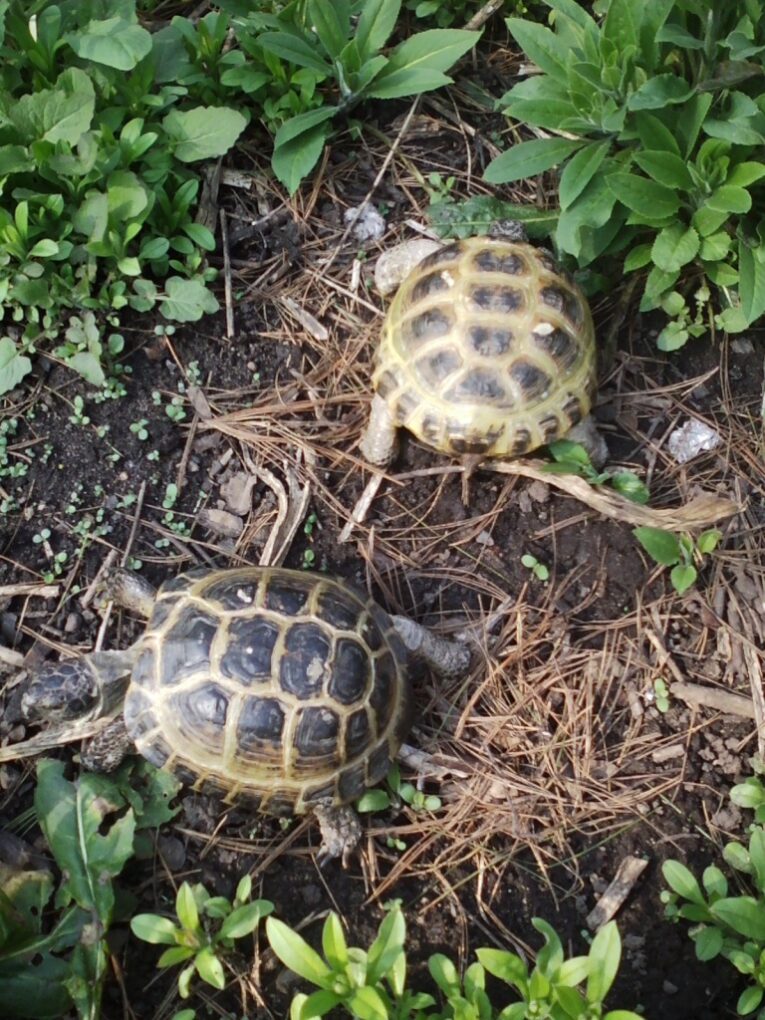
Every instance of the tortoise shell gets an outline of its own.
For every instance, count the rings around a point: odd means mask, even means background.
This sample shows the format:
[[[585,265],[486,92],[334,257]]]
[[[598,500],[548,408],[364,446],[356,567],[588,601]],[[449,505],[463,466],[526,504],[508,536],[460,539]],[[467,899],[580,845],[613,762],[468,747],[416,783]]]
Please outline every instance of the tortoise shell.
[[[551,255],[527,243],[487,237],[476,237],[449,244],[422,260],[400,286],[386,316],[373,380],[376,391],[385,400],[396,425],[404,426],[429,445],[446,453],[491,456],[519,455],[559,438],[589,413],[596,386],[596,355],[593,323],[587,303],[579,288],[554,262]]]
[[[302,814],[318,802],[335,805],[348,803],[385,776],[411,721],[406,650],[386,612],[379,605],[329,578],[282,568],[247,568],[185,573],[166,582],[158,591],[155,606],[140,644],[124,709],[127,730],[142,755],[202,793],[214,793],[269,814]]]

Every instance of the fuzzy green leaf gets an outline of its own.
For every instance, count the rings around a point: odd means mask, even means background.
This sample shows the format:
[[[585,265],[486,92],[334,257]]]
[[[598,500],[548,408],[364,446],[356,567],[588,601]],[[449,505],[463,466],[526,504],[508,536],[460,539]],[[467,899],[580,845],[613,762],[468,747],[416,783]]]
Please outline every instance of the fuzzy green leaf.
[[[8,117],[27,142],[46,141],[53,143],[64,141],[74,146],[91,125],[95,108],[95,91],[89,76],[79,68],[70,68],[59,76],[54,87],[50,89],[43,89],[23,95],[9,107]]]
[[[741,309],[748,323],[752,323],[765,313],[765,265],[757,256],[762,252],[752,249],[741,240],[739,244],[739,293],[741,304]]]
[[[693,227],[687,227],[680,223],[676,223],[664,228],[656,237],[651,250],[652,259],[655,265],[667,272],[673,272],[679,270],[694,259],[699,252],[700,242],[698,234]]]
[[[685,593],[695,582],[697,578],[697,569],[691,564],[678,564],[670,571],[670,580],[676,592],[681,595]]]
[[[555,138],[528,141],[517,144],[491,161],[484,174],[484,179],[493,183],[507,183],[537,175],[560,163],[582,146],[583,141]]]
[[[748,896],[742,896],[718,900],[710,908],[712,915],[746,938],[765,941],[765,903]]]
[[[573,155],[568,161],[562,172],[559,185],[559,202],[561,209],[566,209],[576,200],[593,177],[603,162],[610,149],[610,142],[592,142]]]
[[[160,311],[166,318],[184,322],[197,321],[205,314],[211,314],[218,310],[219,305],[215,297],[205,286],[201,281],[185,279],[180,277],[170,277],[165,282],[165,289],[166,295],[160,304]]]
[[[152,43],[151,34],[139,25],[131,23],[119,17],[114,17],[101,21],[91,21],[82,32],[68,35],[64,38],[81,59],[123,71],[130,71],[151,51]]]
[[[166,115],[162,122],[165,131],[173,144],[173,155],[183,162],[190,162],[222,156],[234,145],[247,124],[247,120],[239,111],[226,107],[200,107],[184,111],[175,110]]]
[[[172,920],[153,914],[138,914],[131,919],[130,926],[134,935],[142,940],[152,944],[161,944],[176,945],[177,941],[176,936],[179,930]]]
[[[293,122],[288,120],[277,132],[271,164],[276,177],[287,189],[290,195],[294,194],[302,181],[313,168],[320,158],[330,129],[328,124],[320,123],[287,140],[280,140],[280,133],[284,139]]]
[[[10,391],[31,371],[32,364],[30,359],[18,351],[13,340],[8,337],[1,337],[0,342],[0,394]]]
[[[331,966],[340,972],[344,970],[348,963],[348,954],[347,945],[340,920],[334,912],[330,912],[323,927],[322,936],[322,946],[325,957]]]
[[[693,88],[682,78],[672,74],[660,74],[650,78],[631,95],[627,103],[627,108],[632,111],[660,109],[673,104],[683,103],[693,95]]]
[[[661,529],[650,527],[638,527],[633,529],[633,533],[648,554],[658,563],[662,565],[670,566],[678,562],[681,557],[681,549],[678,539],[674,534]],[[679,881],[682,877],[680,869],[696,883],[686,868],[676,862],[666,862],[663,871],[665,879],[676,892],[681,892],[673,883],[667,872],[668,867],[671,875]],[[693,899],[688,893],[682,892],[686,898]]]
[[[222,990],[225,986],[225,976],[222,964],[211,948],[207,947],[196,954],[194,962],[197,971],[200,977],[208,984],[215,988]]]
[[[331,73],[331,66],[319,53],[317,47],[310,44],[306,41],[288,33],[276,32],[267,32],[258,36],[258,44],[271,53],[295,65],[308,68],[326,76]]]
[[[507,27],[526,55],[543,71],[562,84],[568,84],[568,64],[571,57],[570,51],[564,42],[549,29],[540,24],[523,19],[511,17],[506,20]]]
[[[680,203],[676,193],[669,188],[654,181],[629,173],[618,172],[610,174],[607,179],[609,187],[614,195],[623,205],[644,217],[652,219],[667,217],[677,212]]]
[[[261,919],[271,913],[273,909],[273,904],[265,900],[259,900],[236,908],[224,921],[219,932],[220,938],[239,938],[251,934],[257,927]]]
[[[401,0],[367,0],[360,15],[355,34],[355,38],[362,61],[367,59],[377,53],[384,46],[394,29],[400,12]]]
[[[693,182],[685,162],[673,152],[654,150],[635,152],[634,160],[651,178],[659,183],[671,188],[678,188],[687,190],[693,188]]]
[[[403,951],[406,933],[406,927],[404,917],[400,910],[391,910],[381,923],[378,934],[371,946],[368,953],[368,980],[374,984],[385,976]]]

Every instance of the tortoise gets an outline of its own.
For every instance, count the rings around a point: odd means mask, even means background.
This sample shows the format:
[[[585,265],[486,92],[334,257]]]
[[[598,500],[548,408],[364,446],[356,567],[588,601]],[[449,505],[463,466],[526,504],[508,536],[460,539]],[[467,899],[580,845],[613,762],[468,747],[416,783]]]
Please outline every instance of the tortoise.
[[[361,442],[361,452],[370,464],[387,466],[395,455],[397,429],[403,426],[431,448],[477,462],[485,457],[518,456],[567,435],[587,444],[595,460],[604,461],[603,443],[586,424],[571,436],[571,430],[586,420],[595,395],[597,372],[594,326],[587,301],[574,281],[555,262],[551,254],[529,244],[519,223],[503,224],[504,236],[478,236],[443,245],[421,240],[406,243],[380,257],[376,273],[378,289],[389,291],[403,280],[386,314],[373,377],[374,394],[369,422]],[[423,258],[423,242],[430,253]]]
[[[328,577],[280,568],[194,569],[166,581],[157,591],[128,571],[118,571],[109,581],[109,595],[149,620],[140,638],[126,651],[102,651],[44,665],[32,679],[21,701],[26,718],[49,721],[113,717],[81,756],[85,768],[112,771],[132,749],[197,791],[271,815],[314,813],[320,822],[324,857],[347,856],[360,837],[360,825],[349,804],[385,776],[411,723],[411,671],[416,656],[443,675],[463,673],[470,661],[467,647],[438,637],[404,617],[391,616],[373,600]]]

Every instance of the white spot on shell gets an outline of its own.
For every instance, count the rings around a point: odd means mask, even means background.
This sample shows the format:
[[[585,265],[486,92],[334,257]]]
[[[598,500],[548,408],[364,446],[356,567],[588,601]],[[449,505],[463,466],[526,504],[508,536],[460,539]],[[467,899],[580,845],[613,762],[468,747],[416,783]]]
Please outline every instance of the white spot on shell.
[[[324,670],[324,664],[322,659],[317,656],[312,659],[308,665],[306,672],[308,679],[312,681],[316,681],[322,677]]]
[[[251,604],[253,600],[252,595],[249,591],[243,588],[237,589],[236,595],[239,600],[247,604]]]
[[[535,327],[534,332],[537,334],[544,336],[548,335],[554,332],[555,326],[548,322],[541,322]]]
[[[455,284],[455,280],[452,274],[447,270],[443,270],[440,275],[444,282],[446,283],[447,287],[452,288]]]

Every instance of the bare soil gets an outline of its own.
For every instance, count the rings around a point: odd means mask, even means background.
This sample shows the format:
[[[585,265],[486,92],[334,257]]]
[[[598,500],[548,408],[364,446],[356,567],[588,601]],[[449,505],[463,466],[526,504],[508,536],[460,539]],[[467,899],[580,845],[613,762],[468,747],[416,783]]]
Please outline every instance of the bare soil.
[[[762,677],[764,475],[759,451],[762,360],[749,338],[708,337],[669,357],[655,351],[656,323],[619,308],[620,286],[594,304],[600,336],[622,317],[616,357],[605,377],[597,410],[615,467],[630,468],[649,483],[652,507],[683,510],[700,494],[735,502],[739,510],[708,515],[725,533],[720,549],[703,563],[698,583],[682,598],[640,549],[627,519],[570,496],[549,481],[481,469],[470,478],[464,502],[459,467],[408,438],[365,518],[342,544],[339,537],[370,475],[356,450],[369,398],[370,361],[383,308],[368,282],[378,252],[412,233],[405,219],[425,223],[422,178],[433,170],[456,175],[455,195],[475,194],[493,143],[470,97],[456,87],[447,100],[424,100],[371,198],[389,223],[379,242],[359,242],[343,226],[343,213],[367,197],[399,124],[381,125],[390,142],[337,140],[317,178],[289,204],[260,171],[254,149],[230,162],[253,175],[249,191],[223,186],[218,200],[229,215],[234,334],[226,337],[226,312],[160,337],[149,320],[133,320],[123,330],[129,349],[124,398],[99,404],[81,381],[50,360],[39,359],[34,376],[2,401],[2,417],[16,419],[7,462],[27,473],[0,477],[1,496],[14,502],[0,520],[1,641],[32,665],[46,657],[92,648],[100,630],[106,647],[130,641],[138,624],[114,610],[104,622],[90,587],[106,561],[141,562],[141,572],[155,583],[196,564],[258,564],[275,529],[285,533],[278,496],[299,519],[283,565],[326,571],[373,593],[383,606],[473,642],[475,666],[469,679],[445,684],[423,675],[417,687],[417,723],[408,742],[423,754],[420,768],[405,765],[403,773],[443,799],[443,810],[430,815],[403,808],[368,817],[360,853],[347,868],[316,865],[317,832],[309,821],[288,828],[188,795],[176,820],[157,835],[153,859],[131,862],[122,879],[146,910],[166,910],[178,882],[186,878],[226,895],[246,871],[280,915],[315,941],[327,909],[339,910],[354,945],[367,945],[392,897],[406,907],[412,981],[429,982],[424,962],[436,950],[465,963],[476,946],[537,947],[530,917],[551,921],[573,951],[582,952],[585,918],[627,855],[649,862],[617,917],[626,951],[612,1007],[642,1009],[651,1020],[713,1020],[734,1015],[739,988],[728,966],[697,963],[685,931],[662,920],[660,863],[675,856],[699,871],[748,823],[726,797],[759,747],[755,721],[670,699],[667,712],[655,706],[654,681],[689,682],[750,697]],[[115,977],[106,991],[104,1017],[168,1018],[179,1007],[172,973],[155,971],[156,953],[118,925],[114,931]],[[270,954],[260,951],[234,960],[239,978],[223,993],[201,990],[212,1015],[285,1016],[291,990]],[[722,445],[681,467],[668,455],[667,436],[692,416],[718,429]],[[32,800],[33,761],[0,767],[0,824],[10,827]],[[15,670],[6,678],[0,733],[3,743],[24,738]],[[236,515],[242,532],[234,538],[208,527],[209,510]],[[549,582],[540,582],[520,561],[529,552],[550,569]],[[173,396],[182,397],[185,420],[171,421],[165,409]],[[89,424],[72,422],[74,396],[82,395]],[[50,584],[43,581],[59,551],[68,557]],[[172,520],[166,519],[169,484],[178,487]],[[144,421],[148,437],[141,441],[129,425]],[[90,517],[92,540],[76,531]]]

